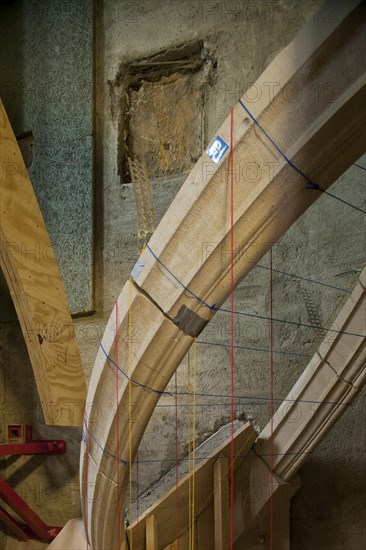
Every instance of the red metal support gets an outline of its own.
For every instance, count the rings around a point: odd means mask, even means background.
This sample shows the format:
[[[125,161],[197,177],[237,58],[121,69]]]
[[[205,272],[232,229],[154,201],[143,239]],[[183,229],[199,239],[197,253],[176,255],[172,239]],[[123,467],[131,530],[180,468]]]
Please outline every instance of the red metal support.
[[[34,538],[44,540],[52,540],[60,531],[62,527],[49,526],[37,515],[6,481],[5,479],[0,476],[0,497],[9,507],[13,511],[26,523],[22,524],[15,520],[11,514],[0,505],[0,520],[4,522],[10,529],[13,534],[22,539]],[[32,429],[30,425],[26,425],[24,430],[22,425],[13,425],[8,427],[8,438],[13,441],[10,443],[0,444],[0,456],[14,455],[18,456],[23,455],[48,454],[61,454],[65,453],[66,445],[64,441],[58,440],[32,440]]]

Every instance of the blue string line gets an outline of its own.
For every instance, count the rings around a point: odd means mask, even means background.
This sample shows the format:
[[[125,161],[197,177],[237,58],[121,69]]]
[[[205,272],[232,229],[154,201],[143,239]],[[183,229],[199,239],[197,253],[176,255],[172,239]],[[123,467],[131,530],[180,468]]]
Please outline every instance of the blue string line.
[[[163,394],[167,394],[171,396],[175,394],[170,392],[160,391],[145,385],[139,382],[134,380],[130,377],[128,376],[126,372],[124,372],[108,354],[101,343],[100,342],[100,346],[108,361],[115,366],[118,370],[127,380],[132,382],[134,384],[143,388],[147,390],[161,395]]]
[[[195,406],[204,408],[217,407],[227,407],[229,403],[227,402],[215,402],[211,403],[207,402],[197,402]],[[245,406],[254,405],[252,406],[258,405],[256,402],[257,400],[262,401],[268,401],[262,403],[262,406],[267,406],[268,402],[271,401],[270,399],[257,397],[251,398],[247,397],[249,398],[245,398],[246,401]],[[311,401],[311,403],[320,404],[324,405],[325,404],[335,406],[349,406],[349,403],[337,403],[317,401]],[[175,407],[175,403],[171,404],[167,403],[165,404],[157,404],[155,408],[171,408]],[[238,407],[242,406],[242,400],[235,398],[238,401],[235,401],[235,406]],[[188,408],[189,404],[182,403],[177,406],[183,408]],[[275,401],[279,401],[282,403],[291,402],[291,400],[283,400],[275,399]],[[228,401],[231,397],[227,397]],[[250,399],[254,399],[251,403]],[[305,401],[297,401],[303,403]],[[296,402],[293,399],[292,402]]]
[[[301,276],[286,272],[276,269],[273,268],[272,271],[283,275],[291,277],[309,282],[337,290],[341,292],[351,294],[351,291],[326,283],[312,279]],[[256,267],[263,269],[270,270],[270,268],[261,264],[256,264],[255,268]]]
[[[128,381],[145,389],[152,392],[157,393],[160,395],[166,395],[173,396],[176,394],[173,392],[163,391],[157,390],[132,379],[125,371],[119,367],[113,359],[109,356],[104,347],[102,343],[99,344],[104,354],[107,359]],[[235,345],[235,348],[250,350],[260,352],[264,352],[268,353],[270,350],[263,348],[265,349],[243,346],[239,345]],[[297,356],[310,357],[312,355],[303,354],[295,352],[277,351],[274,353]],[[198,344],[207,345],[211,345],[225,347],[230,347],[229,344],[209,342],[197,341]]]
[[[177,395],[184,396],[188,395],[188,392],[177,392],[159,391],[152,388],[148,386],[137,383],[129,377],[122,369],[118,368],[119,371],[129,380],[133,383],[135,383],[146,390],[158,393],[162,395],[167,395],[170,397]],[[350,404],[347,403],[329,401],[303,400],[293,400],[289,399],[277,398],[276,401],[279,402],[293,402],[310,403],[327,404],[348,406]],[[247,400],[250,399],[254,400],[269,401],[268,397],[252,396],[235,396],[235,399],[241,400],[243,399]],[[231,395],[220,394],[198,393],[197,391],[196,395],[202,397],[208,397],[231,398]],[[100,345],[108,361],[115,366],[116,364],[109,356],[102,345],[101,343]]]
[[[124,465],[127,466],[129,465],[129,462],[127,462],[108,451],[104,448],[89,429],[86,422],[86,419],[84,419],[84,423],[85,429],[90,436],[102,452],[116,460],[117,460]]]
[[[129,466],[129,463],[112,453],[106,450],[97,439],[88,427],[85,418],[84,423],[85,429],[90,436],[96,444],[99,450],[104,454],[118,461],[125,466]],[[174,463],[176,460],[160,459],[150,460],[146,460],[139,458],[139,462],[151,463],[160,462],[170,462]],[[277,456],[294,455],[310,454],[312,453],[304,452],[299,453],[293,452],[289,452],[287,453],[277,453]],[[206,460],[211,457],[209,455],[206,457],[199,456],[197,460]],[[320,403],[325,404],[324,402],[318,401],[301,401],[308,403]],[[349,406],[349,403],[343,403],[329,403],[331,404]],[[248,455],[236,455],[236,457],[248,458]],[[188,460],[188,457],[184,457],[181,462]],[[258,456],[267,456],[263,454]],[[292,401],[290,400],[283,400],[286,401]]]
[[[310,451],[296,452],[291,452],[281,453],[261,454],[256,453],[256,456],[262,457],[275,456],[288,456],[293,455],[297,456],[306,455],[310,455],[313,453]],[[176,464],[176,459],[139,459],[139,463],[171,463]],[[203,461],[211,460],[215,461],[218,459],[224,459],[228,458],[224,456],[212,457],[210,455],[204,456],[200,455],[202,456],[196,457],[196,463],[199,464]],[[234,455],[234,459],[239,458],[251,460],[253,456],[246,454],[242,455]],[[189,460],[189,457],[185,457],[180,460],[179,465]]]
[[[296,171],[308,182],[307,189],[311,189],[318,190],[323,193],[341,202],[362,213],[366,215],[366,211],[342,199],[323,189],[291,161],[279,147],[258,121],[252,114],[242,101],[240,98],[239,102],[245,111],[256,125],[257,125],[267,138],[286,161],[292,168]]]
[[[270,353],[270,350],[266,348],[257,348],[249,346],[239,345],[241,344],[236,344],[233,346],[237,349],[243,349],[253,351],[261,352]],[[303,357],[313,357],[309,354],[305,354],[297,352],[286,351],[274,350],[273,353],[287,355]],[[197,344],[206,345],[216,346],[221,347],[231,347],[231,344],[222,343],[206,341],[196,340]]]
[[[350,406],[350,403],[345,403],[341,401],[322,401],[316,400],[294,399],[284,399],[279,397],[274,399],[278,404],[285,403],[297,403],[318,404],[322,404],[338,406]],[[235,397],[239,402],[243,400],[248,401],[248,400],[259,401],[264,401],[266,405],[266,403],[270,401],[270,398],[265,396],[244,396],[236,395]],[[202,393],[197,392],[196,394],[197,396],[221,398],[231,399],[231,395]],[[177,392],[176,395],[181,396],[187,396],[189,392]]]
[[[87,425],[86,419],[84,419],[84,426],[87,433],[88,433],[102,453],[118,461],[125,466],[129,466],[129,462],[123,460],[105,449],[90,430]],[[168,395],[172,397],[175,395],[188,395],[188,392],[169,392],[156,390],[140,383],[134,381],[121,369],[117,367],[120,372],[129,380],[134,383],[147,390],[155,392],[161,395]],[[335,402],[329,402],[310,400],[297,400],[298,403],[322,404],[323,405],[327,404],[335,406],[349,406],[349,403]],[[251,396],[253,397],[241,396],[235,396],[235,399],[239,399],[239,405],[241,400],[268,401],[268,397]],[[219,394],[197,393],[196,396],[233,398],[232,397]],[[139,459],[139,462],[149,463],[160,462],[174,462],[176,461],[162,460],[147,460]],[[108,361],[112,363],[116,367],[116,363],[108,356],[101,342],[100,345]],[[277,398],[276,402],[296,402],[296,400],[284,399]],[[291,454],[295,455],[306,454],[310,453],[296,453],[278,453],[278,456]],[[201,406],[217,406],[217,402],[216,404],[204,404]],[[199,460],[208,459],[201,456]],[[187,456],[181,461],[188,460]]]
[[[356,163],[354,163],[354,167],[355,166],[365,171],[366,171],[366,168]]]
[[[139,456],[139,463],[176,463],[175,459],[141,459]],[[95,442],[100,450],[107,455],[116,460],[117,456],[104,449],[103,447],[97,440],[90,430],[86,428],[89,434]],[[213,460],[217,460],[217,458],[226,458],[224,457],[211,457],[211,454],[206,456],[200,456],[196,458],[198,463],[204,460],[208,460],[209,459]],[[306,452],[295,453],[297,452],[278,453],[274,454],[277,456],[296,455],[311,454],[311,452]],[[247,455],[235,455],[234,458],[246,458],[250,459],[251,457]],[[118,459],[124,466],[129,466],[129,463],[119,458]],[[188,456],[183,458],[179,461],[182,463],[189,460]],[[268,456],[265,454],[259,454],[256,456]]]
[[[215,311],[219,311],[219,309],[215,307],[215,303],[211,306],[208,304],[202,299],[182,283],[177,277],[160,259],[153,251],[148,243],[146,243],[146,248],[148,249],[155,259],[182,287],[185,290],[190,294],[199,302],[203,305],[211,310]]]
[[[320,330],[337,333],[338,334],[343,334],[365,338],[365,335],[343,331],[316,325],[292,321],[287,321],[282,319],[274,318],[257,314],[253,314],[239,311],[234,311],[233,313],[237,315],[260,319],[265,321],[271,320],[275,322],[301,327],[306,327],[315,330]],[[231,314],[232,313],[231,309],[219,308],[214,305],[210,305],[184,285],[177,277],[160,259],[153,251],[147,242],[146,247],[157,261],[182,287],[186,291],[194,297],[200,303],[212,311],[218,311]]]

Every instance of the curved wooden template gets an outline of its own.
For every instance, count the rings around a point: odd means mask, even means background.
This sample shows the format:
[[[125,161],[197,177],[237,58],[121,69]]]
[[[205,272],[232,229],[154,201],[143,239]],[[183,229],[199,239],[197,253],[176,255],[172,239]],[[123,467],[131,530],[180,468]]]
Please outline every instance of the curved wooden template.
[[[87,508],[84,512],[91,548],[108,549],[116,547],[118,522],[123,520],[123,509],[118,513],[118,492],[123,505],[129,472],[129,466],[157,401],[193,340],[215,311],[204,304],[220,306],[230,293],[230,231],[229,160],[228,155],[216,166],[205,153],[188,177],[140,258],[134,273],[134,281],[126,284],[118,300],[118,321],[113,309],[95,364],[88,393],[87,428],[81,454],[81,486],[84,504],[87,495]],[[310,174],[319,171],[322,188],[326,190],[364,151],[362,134],[366,119],[362,109],[365,98],[365,88],[361,57],[363,34],[362,6],[350,2],[342,6],[343,14],[335,24],[312,23],[304,28],[293,42],[273,61],[255,85],[278,81],[281,89],[290,84],[303,92],[295,105],[278,93],[269,101],[264,98],[250,107],[254,115],[292,161]],[[234,186],[235,284],[236,286],[271,246],[320,195],[319,191],[307,189],[303,177],[292,171],[290,181],[286,177],[288,164],[255,126],[239,104],[233,110],[235,134],[235,165],[256,162],[259,167],[271,166],[270,177],[263,176],[254,184],[246,180],[243,170],[238,171]],[[314,83],[320,88],[335,79],[339,85],[333,103],[314,103],[312,87]],[[116,426],[116,378],[114,362],[133,380],[131,384],[121,372],[118,378],[118,442]],[[230,144],[230,116],[217,133]],[[131,433],[129,429],[129,403],[133,403]],[[256,258],[250,258],[248,252],[255,245],[257,251]],[[211,248],[207,257],[201,257],[207,243]],[[118,358],[115,357],[116,339],[118,343]],[[122,461],[117,469],[116,454]]]
[[[57,262],[54,255],[45,224],[16,140],[2,102],[0,102],[0,228],[1,264],[17,313],[29,354],[36,381],[46,423],[67,426],[81,426],[86,395],[86,388],[84,372],[65,293]]]

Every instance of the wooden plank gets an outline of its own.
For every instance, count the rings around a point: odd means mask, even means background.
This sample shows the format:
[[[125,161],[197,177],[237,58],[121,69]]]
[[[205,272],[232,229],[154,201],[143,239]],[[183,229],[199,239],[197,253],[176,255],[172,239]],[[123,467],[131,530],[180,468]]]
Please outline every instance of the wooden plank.
[[[201,550],[212,550],[214,547],[214,528],[213,530],[214,522],[214,504],[212,501],[204,510],[200,512],[197,518],[197,548]]]
[[[46,424],[81,426],[86,393],[84,372],[65,293],[60,273],[42,216],[15,137],[3,106],[0,101],[0,230],[1,264],[17,313],[27,347],[43,409]]]
[[[220,306],[230,293],[230,222],[229,164],[228,152],[217,165],[205,152],[182,187],[133,270],[134,284],[127,283],[118,300],[119,363],[133,380],[131,393],[126,377],[120,380],[118,410],[121,432],[117,438],[115,426],[116,411],[105,406],[114,402],[116,389],[114,368],[107,356],[114,357],[116,309],[112,314],[102,341],[103,349],[97,356],[89,387],[88,401],[92,418],[96,418],[103,410],[103,420],[93,423],[87,461],[86,446],[81,447],[81,486],[84,492],[87,479],[100,498],[92,498],[88,516],[88,531],[94,548],[109,549],[116,537],[117,527],[116,493],[123,501],[126,491],[129,459],[133,457],[159,397],[198,333],[215,312],[211,305]],[[254,115],[280,144],[289,159],[307,173],[321,173],[321,187],[326,190],[365,150],[363,135],[366,116],[364,108],[366,89],[362,56],[364,34],[362,10],[357,0],[341,3],[336,22],[325,23],[322,17],[309,23],[288,47],[277,56],[255,85],[261,87],[267,82],[280,82],[280,87],[273,96],[263,95],[260,101],[251,105]],[[307,189],[305,178],[294,172],[288,182],[288,163],[257,128],[238,103],[217,133],[229,145],[232,118],[235,137],[234,159],[237,170],[234,185],[235,285],[242,279],[273,244],[320,195],[319,191]],[[333,103],[313,102],[314,84],[321,87],[336,79],[338,84]],[[260,176],[255,184],[247,178],[245,168],[250,162],[260,167]],[[282,91],[286,85],[302,91],[296,103],[287,101]],[[131,320],[137,324],[139,335],[125,342]],[[132,402],[137,415],[131,429],[126,413]],[[117,454],[117,439],[123,463],[111,458]],[[258,254],[247,253],[254,246]]]
[[[230,511],[229,507],[230,491],[229,475],[230,471],[229,460],[220,456],[214,464],[214,511],[215,523],[214,527],[215,531],[215,550],[228,550],[230,546]]]
[[[156,518],[154,514],[151,514],[146,520],[145,526],[146,530],[146,548],[149,550],[159,550],[158,535],[158,531]]]
[[[186,532],[179,537],[178,541],[175,541],[164,548],[163,550],[182,550],[190,548],[190,544],[191,544],[189,537],[189,532]],[[204,550],[204,548],[200,546],[198,546],[199,550]],[[212,550],[211,546],[209,550]]]
[[[127,531],[131,532],[135,550],[144,550],[143,542],[137,543],[137,529],[142,530],[148,517],[153,514],[157,521],[160,547],[164,547],[176,540],[176,529],[175,514],[171,512],[176,509],[176,487],[174,486],[160,499],[140,516],[138,522],[134,522]],[[195,512],[197,516],[213,501],[214,495],[213,474],[215,461],[219,455],[223,461],[230,456],[231,446],[231,438],[229,438],[206,458],[195,465],[194,472],[195,494]],[[239,467],[255,440],[256,434],[251,424],[247,423],[234,434],[234,442],[235,468]],[[178,482],[179,505],[179,536],[189,529],[189,516],[188,512],[189,502],[189,485],[193,472],[182,477]]]

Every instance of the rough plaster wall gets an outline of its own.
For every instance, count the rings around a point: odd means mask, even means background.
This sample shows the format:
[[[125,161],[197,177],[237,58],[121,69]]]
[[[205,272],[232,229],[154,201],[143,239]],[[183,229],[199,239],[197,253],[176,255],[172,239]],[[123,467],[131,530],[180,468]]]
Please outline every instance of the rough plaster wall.
[[[75,321],[78,339],[88,377],[111,309],[137,258],[136,220],[131,185],[121,185],[118,173],[118,141],[119,133],[118,104],[111,89],[121,64],[194,39],[202,39],[218,59],[216,81],[207,94],[204,143],[208,142],[226,116],[231,106],[263,70],[277,52],[291,40],[307,16],[311,16],[315,3],[281,1],[270,3],[265,10],[258,2],[217,2],[215,11],[211,2],[166,1],[162,4],[154,0],[137,3],[106,0],[97,3],[96,32],[97,93],[96,102],[97,130],[96,166],[96,315]],[[365,540],[363,503],[360,493],[365,481],[361,462],[365,447],[364,425],[365,411],[361,396],[336,426],[300,473],[303,483],[301,491],[294,497],[292,509],[292,548],[296,550],[330,549],[347,550],[362,548]],[[363,241],[365,233],[363,216],[323,196],[274,248],[274,267],[347,288],[353,283],[354,273],[336,279],[336,274],[361,265],[364,260]],[[77,469],[79,433],[45,428],[38,418],[37,429],[42,436],[61,437],[70,440],[71,452],[67,457],[54,457],[36,462],[22,478],[15,478],[20,490],[46,521],[57,524],[79,514]],[[230,418],[230,401],[226,396],[230,395],[229,352],[225,347],[208,345],[207,341],[226,344],[231,337],[227,318],[217,315],[199,338],[204,343],[198,344],[198,369],[197,392],[222,396],[198,398],[197,442],[205,440]],[[243,349],[237,351],[236,406],[237,417],[252,419],[260,429],[269,418],[269,353]],[[139,487],[141,492],[172,468],[174,461],[174,409],[172,400],[164,396],[159,404],[140,447]],[[311,285],[277,274],[274,283],[274,310],[277,317],[291,320],[309,322],[300,290],[302,286],[307,289],[324,324],[343,294]],[[30,367],[20,332],[14,324],[3,328],[6,345],[3,352],[7,367],[5,378],[9,400],[33,403],[31,419],[36,402],[34,383],[30,382]],[[236,291],[237,308],[250,313],[268,315],[268,271],[257,267]],[[275,357],[275,395],[279,403],[306,366],[306,356],[277,353]],[[287,325],[275,325],[275,347],[279,351],[303,354],[310,353],[316,337],[313,329],[299,330]],[[240,346],[268,349],[268,322],[242,317],[236,323],[236,341]],[[162,217],[185,178],[183,174],[153,181],[154,204],[157,221]],[[361,205],[365,203],[363,172],[352,167],[333,188],[334,193]],[[182,397],[179,401],[179,453],[182,458],[187,453],[187,400]],[[178,388],[184,392],[187,388],[187,359],[177,371]],[[26,545],[4,537],[2,548],[44,548],[39,542]],[[15,368],[24,382],[16,388],[6,373]],[[268,257],[259,262],[268,267]],[[51,485],[59,483],[59,492]]]
[[[0,50],[0,93],[16,136],[31,129],[34,137],[34,159],[29,172],[50,236],[60,267],[72,313],[93,310],[93,107],[93,25],[92,0],[17,0],[0,3],[0,33],[3,41]]]

